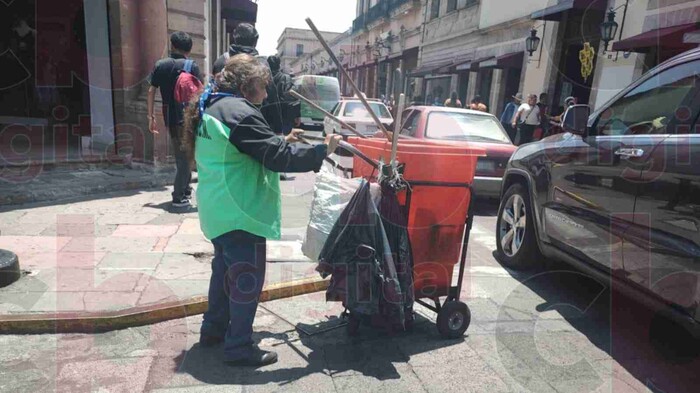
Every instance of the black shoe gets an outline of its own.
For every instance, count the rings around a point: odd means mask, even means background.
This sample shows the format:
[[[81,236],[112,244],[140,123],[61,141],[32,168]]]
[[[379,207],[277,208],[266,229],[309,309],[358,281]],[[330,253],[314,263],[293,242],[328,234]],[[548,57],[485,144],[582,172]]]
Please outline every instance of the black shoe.
[[[188,187],[184,193],[184,198],[191,200],[192,198],[193,193],[193,189],[190,187],[189,189]]]
[[[224,337],[211,336],[205,335],[200,335],[199,344],[203,347],[211,347],[221,343],[224,342]]]
[[[176,208],[180,208],[191,207],[191,203],[189,199],[185,197],[178,199],[173,199],[172,204],[172,206]]]
[[[266,351],[258,349],[255,349],[253,353],[249,357],[242,359],[234,361],[225,361],[225,364],[236,367],[260,367],[276,363],[278,361],[278,357],[277,353],[270,351]]]

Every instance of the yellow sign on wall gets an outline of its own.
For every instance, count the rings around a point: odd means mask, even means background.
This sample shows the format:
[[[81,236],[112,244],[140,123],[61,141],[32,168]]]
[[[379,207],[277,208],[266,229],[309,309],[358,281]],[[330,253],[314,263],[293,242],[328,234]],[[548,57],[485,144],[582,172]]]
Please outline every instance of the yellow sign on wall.
[[[595,51],[589,42],[585,42],[584,47],[579,53],[579,58],[581,62],[581,75],[586,83],[588,78],[592,74],[593,68],[593,63],[595,56]]]

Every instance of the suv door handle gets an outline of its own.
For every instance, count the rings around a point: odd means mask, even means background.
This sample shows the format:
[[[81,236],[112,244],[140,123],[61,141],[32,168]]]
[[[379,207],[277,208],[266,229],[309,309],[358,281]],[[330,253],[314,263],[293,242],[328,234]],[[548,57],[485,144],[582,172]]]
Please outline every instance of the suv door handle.
[[[642,149],[628,148],[622,148],[617,150],[614,154],[621,157],[626,159],[631,158],[639,158],[643,156],[644,154],[644,150]]]

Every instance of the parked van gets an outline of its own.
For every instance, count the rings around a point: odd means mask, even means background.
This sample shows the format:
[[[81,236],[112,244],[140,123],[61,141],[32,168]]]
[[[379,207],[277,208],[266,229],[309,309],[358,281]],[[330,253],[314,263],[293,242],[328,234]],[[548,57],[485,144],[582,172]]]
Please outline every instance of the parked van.
[[[339,83],[337,78],[333,77],[310,75],[304,75],[294,79],[294,90],[329,112],[334,108],[341,99]],[[324,126],[324,114],[301,101],[301,128],[305,130],[322,131]]]

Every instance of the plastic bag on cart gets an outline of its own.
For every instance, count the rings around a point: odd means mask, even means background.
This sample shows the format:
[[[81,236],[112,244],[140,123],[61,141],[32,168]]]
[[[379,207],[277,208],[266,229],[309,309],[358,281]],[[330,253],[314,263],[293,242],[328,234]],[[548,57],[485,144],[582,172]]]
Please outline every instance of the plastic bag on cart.
[[[323,277],[332,276],[326,295],[327,301],[342,301],[347,309],[352,313],[370,317],[381,316],[387,325],[404,327],[405,298],[399,280],[390,244],[381,217],[373,199],[369,182],[364,182],[341,215],[334,226],[320,255],[317,269]]]
[[[311,260],[317,260],[326,241],[334,225],[362,183],[362,178],[347,179],[337,174],[329,164],[325,164],[317,175],[314,187],[314,193],[311,208],[310,219],[302,246],[302,253]]]

